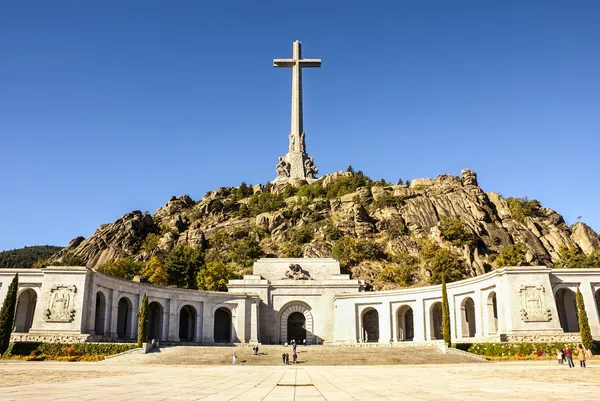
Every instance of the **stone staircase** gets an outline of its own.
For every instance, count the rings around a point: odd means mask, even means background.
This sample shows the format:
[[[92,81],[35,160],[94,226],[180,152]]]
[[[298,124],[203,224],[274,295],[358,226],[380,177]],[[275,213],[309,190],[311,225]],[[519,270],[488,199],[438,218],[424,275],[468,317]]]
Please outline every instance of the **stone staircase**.
[[[436,346],[392,347],[351,347],[328,345],[319,346],[297,346],[298,366],[362,365],[392,365],[425,364],[476,363],[484,361],[465,353],[444,353]],[[231,365],[233,352],[237,355],[238,364],[245,365],[282,365],[282,354],[288,352],[292,361],[292,347],[279,345],[260,345],[258,356],[252,355],[252,348],[245,346],[241,347],[231,346],[166,346],[147,354],[137,351],[114,357],[102,362],[106,364],[129,365]]]

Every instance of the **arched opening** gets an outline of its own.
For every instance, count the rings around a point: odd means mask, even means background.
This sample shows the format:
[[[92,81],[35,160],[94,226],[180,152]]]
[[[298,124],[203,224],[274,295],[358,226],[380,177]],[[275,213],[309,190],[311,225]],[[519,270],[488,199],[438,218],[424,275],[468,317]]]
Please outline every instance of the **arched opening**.
[[[306,341],[306,319],[303,313],[297,312],[293,312],[288,316],[287,325],[287,341],[290,342],[294,339],[296,343],[302,344],[305,339]]]
[[[566,288],[562,288],[557,291],[556,296],[556,303],[561,326],[565,332],[579,332],[578,313],[576,302],[576,295],[574,291]]]
[[[442,326],[442,302],[436,302],[431,306],[430,313],[431,336],[433,340],[438,340],[443,339]]]
[[[147,340],[150,340],[154,339],[158,340],[162,339],[163,308],[161,304],[157,302],[151,302],[148,306],[148,315],[147,336]]]
[[[190,342],[194,341],[195,334],[196,316],[196,312],[194,308],[190,305],[186,305],[181,308],[179,322],[179,337],[180,341]]]
[[[318,343],[318,337],[314,335],[313,318],[310,310],[310,306],[302,302],[293,301],[282,307],[279,319],[280,343],[289,343],[293,339],[301,343],[305,340],[307,345]]]
[[[363,342],[379,342],[379,316],[377,310],[373,309],[370,309],[364,313],[362,318],[363,322]]]
[[[414,328],[413,311],[411,307],[406,305],[399,308],[397,312],[397,341],[412,341],[414,338]]]
[[[122,297],[118,302],[117,325],[117,335],[119,339],[124,339],[133,337],[131,332],[133,312],[132,303],[128,297]]]
[[[96,295],[96,302],[94,326],[95,334],[98,335],[105,335],[105,323],[106,303],[106,299],[104,295],[101,291],[98,291]]]
[[[26,289],[18,297],[14,323],[14,332],[28,333],[32,325],[37,301],[37,293],[32,289]]]
[[[222,307],[215,311],[214,322],[214,342],[219,343],[231,343],[231,324],[232,316],[228,308]]]
[[[476,333],[475,307],[474,302],[469,296],[462,301],[461,308],[462,335],[462,337],[475,337]]]
[[[496,293],[492,291],[489,295],[487,299],[487,317],[488,323],[487,334],[493,334],[497,333],[498,329],[498,319],[497,304]]]

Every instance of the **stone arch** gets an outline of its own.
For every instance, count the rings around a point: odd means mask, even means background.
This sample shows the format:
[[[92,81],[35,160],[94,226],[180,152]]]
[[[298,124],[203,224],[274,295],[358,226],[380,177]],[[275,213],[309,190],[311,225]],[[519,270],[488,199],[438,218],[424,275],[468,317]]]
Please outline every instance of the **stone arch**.
[[[430,336],[432,340],[439,340],[443,339],[442,324],[442,302],[439,301],[432,304],[430,308]]]
[[[559,320],[564,332],[579,332],[578,313],[576,302],[576,295],[574,291],[568,288],[560,288],[555,295],[555,299],[559,317]]]
[[[131,301],[128,296],[124,296],[120,298],[118,303],[117,316],[117,338],[122,339],[132,338],[131,327],[132,329],[133,309],[133,305]]]
[[[161,303],[157,301],[149,302],[148,309],[147,338],[147,340],[157,339],[158,340],[162,339],[163,315],[163,307]]]
[[[36,291],[30,287],[20,292],[17,299],[17,304],[14,321],[14,331],[21,333],[28,333],[33,323],[34,315],[38,297]]]
[[[397,309],[396,315],[397,327],[397,341],[412,341],[414,338],[414,318],[413,309],[408,305],[403,305]]]
[[[461,305],[461,319],[462,337],[475,337],[476,333],[476,328],[475,305],[473,300],[471,297],[467,297],[462,300]]]
[[[498,321],[497,302],[496,291],[491,291],[488,296],[487,299],[486,311],[487,317],[487,334],[496,334],[498,330]]]
[[[96,335],[105,335],[105,328],[106,320],[105,322],[106,310],[106,297],[102,291],[98,291],[96,294],[95,310],[94,329]]]
[[[179,337],[180,341],[193,342],[195,338],[195,330],[197,315],[197,310],[192,306],[188,304],[182,306],[179,313]]]
[[[304,327],[307,344],[315,344],[314,321],[309,305],[299,302],[295,302],[290,304],[285,305],[282,309],[279,320],[280,324],[280,342],[285,343],[292,340],[288,336],[288,328],[289,319],[292,314],[298,313],[303,315],[305,320],[304,323]]]
[[[214,313],[214,320],[213,341],[216,343],[232,343],[232,313],[230,309],[226,307],[221,306],[216,309]]]
[[[379,342],[379,313],[376,308],[371,307],[364,310],[361,317],[362,326],[361,339],[364,342]]]

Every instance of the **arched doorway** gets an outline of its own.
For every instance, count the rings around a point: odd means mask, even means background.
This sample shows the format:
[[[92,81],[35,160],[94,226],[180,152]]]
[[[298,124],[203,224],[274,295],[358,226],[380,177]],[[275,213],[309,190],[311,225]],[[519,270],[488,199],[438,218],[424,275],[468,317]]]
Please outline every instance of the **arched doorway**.
[[[414,338],[414,322],[413,311],[410,306],[404,305],[398,309],[397,314],[397,341],[412,341]]]
[[[438,340],[443,339],[442,326],[442,302],[436,302],[431,306],[430,313],[430,318],[431,338],[434,340]]]
[[[362,338],[363,342],[379,342],[379,316],[377,310],[372,308],[363,313],[362,321],[363,325],[363,329]]]
[[[498,320],[497,303],[496,294],[493,290],[488,296],[487,301],[487,319],[488,323],[487,328],[487,334],[493,334],[497,333],[498,329]]]
[[[119,339],[126,339],[133,337],[131,332],[133,312],[132,303],[129,298],[124,296],[120,299],[118,303],[117,322],[117,335]]]
[[[151,302],[148,306],[148,315],[147,336],[147,340],[157,339],[158,340],[162,339],[163,308],[161,304],[157,302]]]
[[[231,323],[232,317],[231,313],[228,308],[222,307],[215,310],[214,321],[214,342],[219,343],[231,343]]]
[[[473,299],[469,297],[462,300],[461,309],[462,337],[475,337],[476,332],[475,308]]]
[[[313,318],[308,305],[302,302],[293,302],[282,307],[279,320],[280,328],[280,343],[289,343],[294,337],[298,343],[306,339],[306,344],[315,344],[317,341],[314,333]],[[301,321],[303,317],[304,322]]]
[[[595,293],[595,300],[596,308],[599,319],[600,319],[600,289],[598,289]]]
[[[301,344],[306,340],[306,319],[303,313],[297,312],[293,312],[288,316],[287,323],[287,341],[290,342],[294,339],[296,343]]]
[[[28,333],[32,325],[34,316],[35,309],[37,302],[37,293],[32,289],[25,289],[18,297],[14,323],[14,332]]]
[[[105,323],[106,303],[106,299],[104,295],[101,291],[98,291],[96,295],[95,316],[94,330],[96,335],[105,335]]]
[[[191,305],[186,305],[181,308],[180,314],[179,325],[179,337],[180,341],[190,342],[194,341],[195,334],[196,316],[196,311]]]
[[[576,295],[574,291],[566,288],[562,288],[557,291],[556,296],[556,303],[561,326],[565,332],[579,332],[578,313],[576,302]]]

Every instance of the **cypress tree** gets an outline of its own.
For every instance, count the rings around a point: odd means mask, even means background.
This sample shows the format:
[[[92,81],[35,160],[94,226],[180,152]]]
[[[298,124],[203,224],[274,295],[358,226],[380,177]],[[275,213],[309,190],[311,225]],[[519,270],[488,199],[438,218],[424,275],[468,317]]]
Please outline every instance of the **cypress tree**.
[[[148,311],[147,312],[148,306],[148,300],[147,295],[145,292],[142,299],[142,304],[140,310],[138,314],[138,346],[141,347],[143,342],[146,342],[147,333]]]
[[[10,285],[9,285],[6,297],[0,310],[0,356],[8,349],[10,342],[10,338],[13,326],[15,314],[15,310],[17,298],[18,280],[18,272],[14,277]]]
[[[443,335],[444,341],[447,346],[451,346],[450,316],[449,305],[446,288],[446,275],[444,270],[442,274],[442,325]]]
[[[585,306],[582,295],[578,287],[577,289],[576,296],[576,300],[578,311],[578,321],[579,325],[582,344],[586,349],[591,349],[593,341],[586,311]]]

